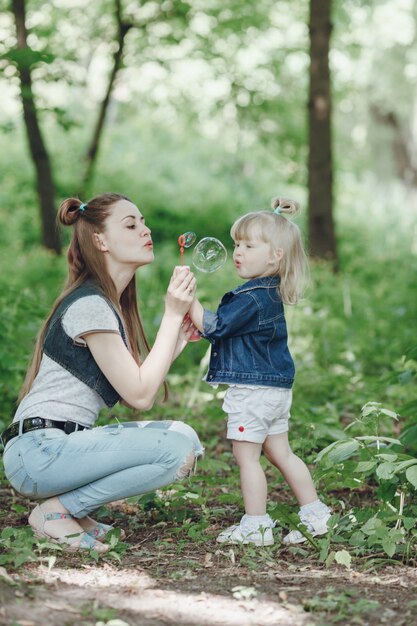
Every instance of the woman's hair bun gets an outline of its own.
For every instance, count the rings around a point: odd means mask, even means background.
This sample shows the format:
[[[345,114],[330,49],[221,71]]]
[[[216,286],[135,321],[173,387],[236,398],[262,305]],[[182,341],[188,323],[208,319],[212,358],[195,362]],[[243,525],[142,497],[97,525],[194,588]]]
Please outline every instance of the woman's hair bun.
[[[77,221],[80,216],[80,207],[82,203],[79,199],[75,198],[68,198],[62,202],[60,206],[57,214],[57,218],[60,223],[67,226],[73,225]]]
[[[297,213],[300,209],[299,203],[294,200],[280,197],[276,197],[278,198],[273,199],[271,205],[273,210],[279,208],[279,214],[288,215],[293,215]]]

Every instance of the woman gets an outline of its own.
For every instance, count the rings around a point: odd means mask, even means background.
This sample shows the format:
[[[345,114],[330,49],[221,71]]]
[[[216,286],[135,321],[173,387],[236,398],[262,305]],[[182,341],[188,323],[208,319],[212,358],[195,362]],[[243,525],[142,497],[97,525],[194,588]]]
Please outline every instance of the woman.
[[[105,553],[109,546],[101,542],[111,527],[95,521],[88,515],[103,504],[156,489],[189,475],[202,448],[195,431],[181,422],[137,422],[92,428],[101,408],[114,405],[120,399],[137,410],[150,409],[173,361],[183,350],[194,328],[190,322],[182,322],[194,298],[196,283],[192,273],[180,272],[171,278],[165,300],[165,311],[153,347],[147,343],[136,302],[135,271],[154,260],[151,232],[138,208],[127,197],[106,192],[83,205],[78,199],[69,198],[60,205],[58,219],[62,224],[73,226],[73,234],[67,255],[69,270],[67,285],[55,304],[39,335],[32,364],[28,371],[20,397],[21,401],[12,424],[3,434],[5,473],[14,489],[27,497],[45,499],[30,514],[29,523],[37,535],[65,545],[69,550],[90,549]]]

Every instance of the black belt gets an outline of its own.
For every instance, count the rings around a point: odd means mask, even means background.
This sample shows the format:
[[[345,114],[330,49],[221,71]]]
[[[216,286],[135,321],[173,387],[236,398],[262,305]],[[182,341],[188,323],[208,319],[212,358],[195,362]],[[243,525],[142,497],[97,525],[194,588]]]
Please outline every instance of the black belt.
[[[35,430],[49,428],[57,428],[64,431],[67,434],[89,428],[87,427],[72,421],[58,421],[37,417],[23,419],[21,434]],[[1,434],[1,439],[4,446],[13,438],[19,435],[20,427],[20,422],[15,422]]]

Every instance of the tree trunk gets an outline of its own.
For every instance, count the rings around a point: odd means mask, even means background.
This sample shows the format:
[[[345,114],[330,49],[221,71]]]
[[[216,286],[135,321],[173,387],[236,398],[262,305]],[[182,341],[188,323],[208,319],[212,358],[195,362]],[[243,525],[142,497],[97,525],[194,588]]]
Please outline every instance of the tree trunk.
[[[412,132],[402,127],[400,120],[395,112],[383,110],[379,105],[371,105],[370,109],[373,116],[376,121],[391,128],[393,133],[392,146],[398,175],[403,181],[408,188],[417,188],[417,166],[415,162],[415,156],[413,148],[415,141]]]
[[[309,108],[309,149],[308,172],[309,208],[309,235],[311,256],[337,261],[337,252],[333,216],[333,182],[331,132],[331,92],[330,85],[329,52],[330,37],[332,28],[331,19],[331,0],[310,0],[310,81],[308,110]]]
[[[55,192],[50,161],[46,146],[42,136],[32,89],[32,83],[30,63],[19,57],[17,62],[21,87],[21,95],[25,125],[32,159],[36,170],[37,191],[39,199],[43,245],[59,254],[61,250],[59,232],[55,226]],[[12,0],[12,8],[15,20],[17,39],[17,49],[23,51],[27,49],[27,33],[25,21],[25,0]]]
[[[87,191],[93,176],[95,164],[104,126],[106,115],[117,74],[121,68],[124,50],[125,38],[132,24],[123,21],[120,0],[115,0],[115,13],[117,24],[117,36],[118,48],[114,54],[112,71],[111,71],[105,96],[101,104],[91,140],[85,158],[85,171],[79,196],[84,197]]]

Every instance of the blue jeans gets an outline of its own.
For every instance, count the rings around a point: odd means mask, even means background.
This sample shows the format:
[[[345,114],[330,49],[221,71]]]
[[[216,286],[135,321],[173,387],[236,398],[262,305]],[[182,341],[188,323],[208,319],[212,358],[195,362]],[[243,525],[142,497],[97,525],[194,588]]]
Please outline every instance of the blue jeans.
[[[197,457],[204,452],[197,435],[191,427],[181,422],[131,422],[79,431],[68,435],[56,428],[37,430],[25,433],[12,439],[6,446],[3,457],[6,476],[14,489],[24,496],[43,499],[58,495],[60,501],[75,518],[82,518],[106,503],[155,490],[184,476],[184,467],[192,452]]]

